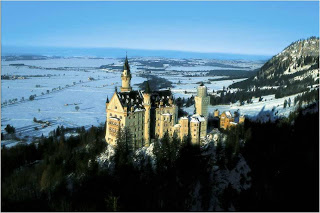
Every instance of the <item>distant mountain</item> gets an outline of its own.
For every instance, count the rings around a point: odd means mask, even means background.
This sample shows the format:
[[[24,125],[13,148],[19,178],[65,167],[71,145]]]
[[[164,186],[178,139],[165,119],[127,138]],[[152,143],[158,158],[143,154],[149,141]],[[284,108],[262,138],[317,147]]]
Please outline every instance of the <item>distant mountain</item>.
[[[231,88],[252,89],[253,87],[274,86],[279,86],[280,89],[292,89],[298,92],[300,92],[308,86],[319,83],[319,38],[314,37],[310,37],[310,38],[303,40],[296,41],[291,44],[280,53],[273,57],[262,66],[259,70],[256,75],[244,81],[236,83],[230,86]]]
[[[221,53],[214,53],[190,52],[186,51],[164,50],[152,50],[136,49],[114,48],[76,48],[74,47],[70,48],[64,47],[42,47],[14,46],[10,46],[2,45],[2,55],[6,56],[11,55],[36,55],[53,56],[72,57],[76,56],[93,57],[123,58],[127,50],[129,57],[151,57],[174,58],[194,58],[209,59],[232,60],[267,60],[271,57],[267,55],[253,55],[243,54]]]

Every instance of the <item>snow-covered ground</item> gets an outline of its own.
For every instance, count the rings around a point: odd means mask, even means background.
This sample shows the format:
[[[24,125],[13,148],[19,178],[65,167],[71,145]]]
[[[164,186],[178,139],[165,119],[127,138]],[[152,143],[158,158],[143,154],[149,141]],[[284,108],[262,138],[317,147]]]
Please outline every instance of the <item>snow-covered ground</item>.
[[[43,135],[48,135],[49,132],[61,125],[68,127],[76,127],[98,125],[105,122],[105,103],[108,96],[110,99],[114,92],[115,86],[120,87],[121,83],[120,70],[114,69],[98,69],[102,65],[107,65],[122,66],[123,59],[118,59],[62,58],[58,59],[34,60],[1,61],[1,74],[12,76],[23,76],[28,79],[1,80],[1,130],[3,131],[7,124],[13,125],[16,129],[16,136],[23,138],[28,137],[29,139]],[[194,60],[190,74],[197,74],[197,77],[187,77],[188,71],[182,71],[175,72],[169,71],[170,66],[165,66],[166,71],[158,71],[154,74],[172,81],[174,86],[172,89],[175,97],[189,97],[196,92],[196,88],[201,81],[206,82],[210,79],[223,77],[224,76],[211,77],[207,77],[198,69],[202,66],[201,62],[198,67],[194,65],[198,61]],[[142,66],[138,63],[132,63],[131,68],[133,75],[131,82],[133,89],[138,89],[137,84],[141,83],[147,79],[138,76],[143,70],[137,68],[137,66]],[[209,92],[220,89],[224,86],[226,87],[235,82],[244,79],[216,81],[206,83]],[[253,68],[260,63],[242,62],[237,63],[234,61],[223,63]],[[33,122],[34,118],[44,121],[49,121],[50,125],[46,127],[41,124]],[[31,95],[37,95],[33,101],[28,100]],[[9,64],[23,64],[27,66],[13,66]],[[13,99],[17,100],[13,103],[9,104]],[[210,69],[214,69],[217,67],[211,66]],[[211,112],[215,106],[210,108]],[[79,107],[78,111],[75,106]]]
[[[2,140],[1,143],[1,147],[5,146],[6,148],[10,148],[19,144],[23,144],[23,142],[15,140]]]
[[[172,85],[176,86],[170,91],[174,92],[176,98],[177,97],[191,97],[191,96],[196,94],[197,90],[198,85],[199,87],[199,82],[204,82],[206,87],[207,87],[209,93],[211,93],[214,89],[214,91],[221,90],[224,86],[227,87],[236,82],[238,82],[246,79],[225,80],[219,81],[214,81],[209,84],[205,82],[208,81],[208,78],[212,79],[217,78],[222,78],[220,77],[192,77],[186,78],[180,77],[180,84],[178,84],[178,81],[172,81],[175,83]],[[189,93],[185,93],[186,90]]]
[[[28,77],[28,79],[6,80],[1,81],[1,103],[17,98],[18,103],[2,106],[1,113],[1,127],[2,131],[7,124],[13,125],[16,129],[17,137],[30,136],[28,137],[46,135],[59,125],[63,125],[67,127],[75,127],[96,125],[105,122],[105,103],[108,96],[110,99],[114,92],[114,88],[121,85],[120,72],[108,72],[95,68],[103,65],[121,62],[114,59],[83,59],[73,58],[71,59],[63,59],[41,60],[19,61],[2,61],[2,75],[21,75],[25,76],[40,75],[53,75],[50,77]],[[33,122],[34,116],[37,120],[48,121],[52,124],[44,129],[41,124]],[[41,68],[35,68],[8,66],[13,63],[22,63],[26,65],[33,65]],[[142,83],[146,79],[133,75],[132,84]],[[49,70],[44,68],[47,67],[73,67],[62,70]],[[29,101],[29,96],[36,94],[35,100]],[[89,80],[89,76],[95,79],[96,80]],[[35,86],[40,84],[40,88]],[[134,85],[133,89],[138,89]],[[25,101],[21,101],[22,96]],[[79,106],[77,111],[75,106]],[[34,130],[36,126],[39,130]]]
[[[208,108],[209,113],[213,113],[217,108],[219,110],[220,114],[224,111],[229,111],[233,114],[235,111],[239,110],[240,114],[243,115],[253,118],[263,111],[272,111],[273,107],[277,116],[287,116],[291,113],[290,112],[295,110],[296,106],[293,106],[294,99],[298,94],[294,95],[293,95],[277,99],[275,99],[275,95],[261,96],[263,97],[263,101],[259,102],[259,98],[255,98],[253,99],[253,103],[249,104],[246,103],[242,106],[240,106],[239,102],[229,105],[218,105],[212,106],[211,104]],[[283,108],[284,100],[289,100],[289,98],[291,99],[291,103],[290,107]],[[190,107],[183,109],[191,115],[194,111],[194,106],[190,106]]]

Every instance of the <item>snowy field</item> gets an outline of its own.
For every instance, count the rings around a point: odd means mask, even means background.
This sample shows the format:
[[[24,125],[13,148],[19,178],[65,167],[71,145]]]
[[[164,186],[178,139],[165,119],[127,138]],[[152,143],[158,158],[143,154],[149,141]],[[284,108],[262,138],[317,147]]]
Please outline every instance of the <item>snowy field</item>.
[[[121,85],[121,73],[119,69],[100,69],[100,65],[122,66],[123,59],[116,59],[64,58],[58,59],[54,59],[38,60],[1,61],[1,75],[26,77],[26,79],[1,80],[1,130],[3,131],[7,124],[13,125],[16,129],[16,135],[21,138],[24,138],[30,141],[34,137],[38,137],[42,135],[46,135],[58,126],[72,127],[76,127],[98,125],[105,122],[105,104],[107,97],[111,98],[117,85],[118,89]],[[201,67],[201,62],[198,66],[190,65],[191,68],[183,67],[184,71],[170,71],[170,65],[166,65],[165,71],[159,71],[151,74],[156,74],[173,82],[174,88],[172,88],[175,97],[189,97],[196,94],[196,88],[201,81],[205,82],[209,92],[220,89],[243,79],[232,80],[214,81],[208,84],[208,78],[220,78],[225,76],[208,77],[202,76]],[[131,70],[133,74],[131,83],[134,90],[138,89],[137,84],[141,83],[147,79],[138,76],[144,71],[136,68],[142,65],[138,63],[131,63]],[[263,106],[261,102],[256,105],[239,107],[244,114],[259,112]],[[210,112],[217,108],[222,110],[226,109],[237,110],[239,106],[210,106]],[[283,104],[283,99],[267,102],[267,106]],[[255,68],[258,64],[246,62],[240,62],[241,66],[245,66]],[[42,125],[33,121],[34,117],[38,120],[51,122],[49,126]],[[201,75],[195,77],[188,77],[184,76],[189,73],[192,74],[196,73]],[[29,99],[30,95],[35,95],[35,99],[31,101]],[[26,66],[13,66],[9,64],[23,64]],[[236,62],[228,62],[229,64],[238,65]],[[212,66],[207,69],[217,69],[217,67]],[[13,140],[7,143],[16,144]],[[192,113],[194,108],[188,110]],[[193,71],[185,71],[189,69]]]
[[[263,100],[263,101],[259,102],[259,98],[253,98],[253,103],[249,104],[246,103],[242,106],[240,106],[239,102],[229,105],[218,105],[212,106],[211,104],[208,108],[209,113],[213,114],[213,112],[217,109],[219,110],[220,114],[224,111],[229,111],[233,114],[235,111],[239,110],[240,114],[243,115],[250,117],[248,118],[253,118],[259,114],[259,113],[263,114],[274,109],[275,115],[280,117],[281,116],[287,116],[291,113],[290,112],[295,110],[297,106],[293,106],[294,98],[300,94],[296,94],[294,95],[285,97],[277,99],[275,99],[275,95],[262,96]],[[291,107],[287,106],[286,108],[283,108],[284,100],[289,100],[289,97],[291,100]],[[184,109],[184,110],[189,113],[193,113],[194,109],[194,105],[190,107]]]
[[[66,127],[79,127],[83,126],[87,127],[105,122],[105,103],[108,96],[110,99],[114,92],[116,86],[120,87],[121,83],[120,72],[109,72],[96,68],[102,65],[116,63],[120,63],[120,61],[115,59],[83,59],[74,58],[70,59],[33,60],[27,61],[2,61],[2,75],[16,75],[28,77],[27,79],[5,80],[1,80],[1,102],[16,98],[18,100],[15,104],[2,105],[1,114],[1,128],[3,132],[6,125],[9,124],[14,126],[18,137],[37,136],[46,135],[60,124]],[[41,124],[33,122],[34,116],[37,120],[48,121],[52,124],[44,129]],[[144,82],[144,78],[138,77],[133,74],[132,84]],[[38,68],[31,68],[24,66],[8,66],[14,63],[21,63],[28,65],[36,66]],[[37,95],[33,101],[29,101],[30,95]],[[63,70],[47,69],[44,68],[59,68],[63,67]],[[28,76],[41,75],[43,77],[29,77]],[[49,78],[44,75],[51,75]],[[40,88],[35,86],[40,84]],[[134,85],[133,89],[138,89]],[[79,106],[77,111],[75,106]],[[89,80],[90,77],[95,80]],[[34,130],[37,126],[38,130]]]

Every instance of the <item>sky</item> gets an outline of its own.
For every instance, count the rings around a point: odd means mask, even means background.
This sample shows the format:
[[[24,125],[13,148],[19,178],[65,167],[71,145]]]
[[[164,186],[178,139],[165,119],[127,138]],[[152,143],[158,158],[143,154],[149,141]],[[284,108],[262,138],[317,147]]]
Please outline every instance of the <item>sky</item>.
[[[232,53],[240,54],[269,55],[277,54],[292,42],[302,38],[307,38],[311,36],[319,36],[319,2],[215,2],[143,2],[112,2],[108,1],[102,2],[65,2],[61,1],[55,2],[15,2],[1,1],[1,42],[3,46],[66,47],[72,47],[93,48],[102,47],[157,50],[173,50],[199,52]]]

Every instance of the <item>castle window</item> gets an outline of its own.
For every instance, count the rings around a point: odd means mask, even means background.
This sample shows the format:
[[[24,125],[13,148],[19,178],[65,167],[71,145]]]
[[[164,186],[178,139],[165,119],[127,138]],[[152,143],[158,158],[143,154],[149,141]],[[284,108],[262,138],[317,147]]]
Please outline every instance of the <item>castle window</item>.
[[[122,116],[120,116],[120,119],[122,119]]]
[[[110,113],[110,116],[112,116],[112,113]]]
[[[115,109],[117,109],[117,106],[115,106]]]

